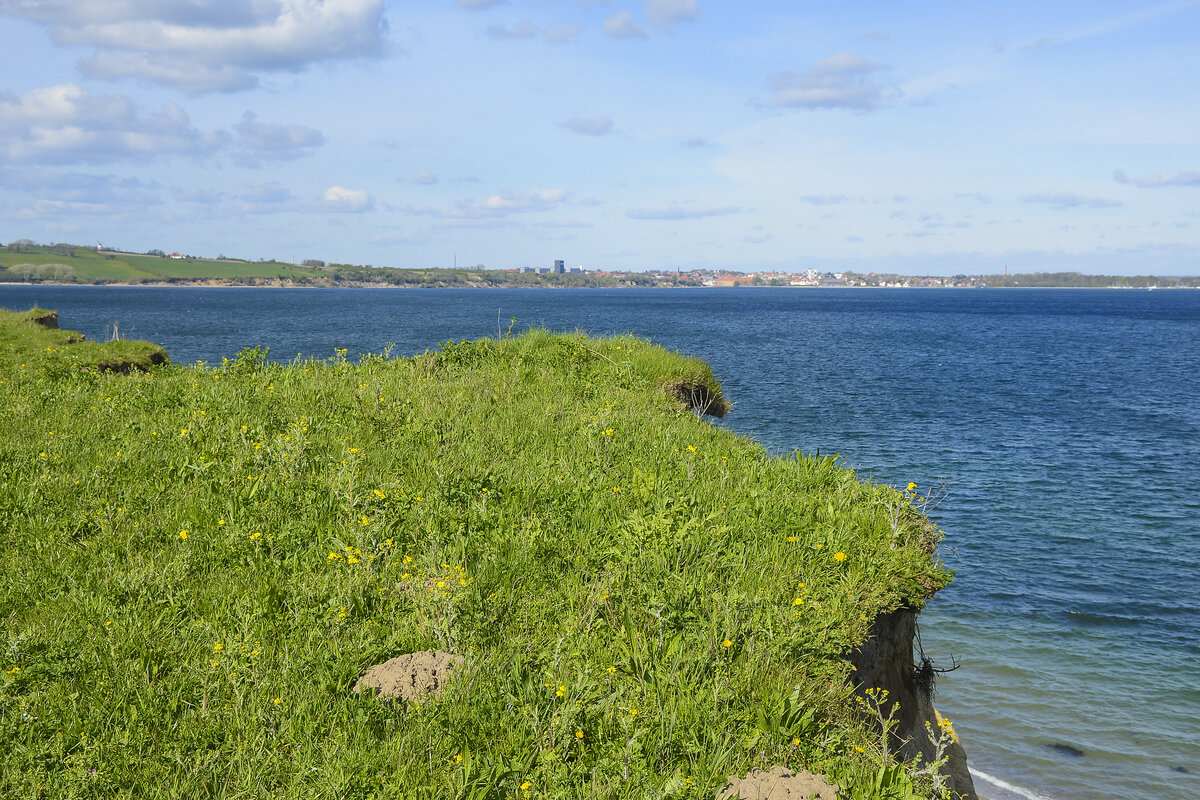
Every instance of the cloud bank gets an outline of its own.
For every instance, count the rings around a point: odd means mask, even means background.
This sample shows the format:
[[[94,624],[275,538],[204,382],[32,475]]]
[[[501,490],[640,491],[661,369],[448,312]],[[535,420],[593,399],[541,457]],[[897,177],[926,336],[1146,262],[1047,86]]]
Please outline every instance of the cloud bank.
[[[173,103],[166,103],[158,113],[143,114],[131,100],[121,95],[92,95],[72,82],[28,91],[19,96],[0,92],[0,151],[10,160],[37,163],[96,163],[171,155],[203,156],[213,153],[229,141],[228,132],[202,130],[194,126],[185,112]]]
[[[803,72],[785,71],[777,74],[770,81],[771,88],[776,92],[772,105],[788,108],[872,110],[884,106],[889,96],[883,87],[868,80],[869,76],[886,68],[848,51],[842,51],[813,65]]]
[[[0,12],[47,25],[56,44],[96,48],[79,66],[87,76],[109,79],[140,79],[196,93],[247,89],[257,85],[259,72],[298,71],[313,63],[382,53],[386,28],[382,0],[215,0],[211,2],[166,2],[158,0],[0,0]]]

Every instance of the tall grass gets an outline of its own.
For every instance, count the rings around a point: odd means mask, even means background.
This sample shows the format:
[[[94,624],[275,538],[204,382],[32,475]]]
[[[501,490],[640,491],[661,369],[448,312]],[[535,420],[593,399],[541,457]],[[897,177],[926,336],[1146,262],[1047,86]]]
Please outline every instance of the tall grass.
[[[350,364],[331,342],[331,357],[277,365],[255,348],[219,364],[168,365],[119,375],[73,360],[61,336],[5,314],[0,321],[0,697],[0,795],[15,797],[711,797],[727,776],[776,763],[827,773],[860,798],[880,766],[879,735],[853,710],[844,655],[862,639],[875,615],[902,605],[918,606],[950,578],[933,555],[937,532],[893,489],[864,482],[830,458],[772,457],[750,441],[714,427],[663,389],[683,379],[724,401],[708,366],[629,336],[601,339],[536,332],[502,341],[463,342],[408,360],[375,355]],[[387,704],[349,689],[369,664],[434,647],[467,657],[442,696],[419,705]],[[891,796],[908,797],[925,785],[917,778],[898,783]]]

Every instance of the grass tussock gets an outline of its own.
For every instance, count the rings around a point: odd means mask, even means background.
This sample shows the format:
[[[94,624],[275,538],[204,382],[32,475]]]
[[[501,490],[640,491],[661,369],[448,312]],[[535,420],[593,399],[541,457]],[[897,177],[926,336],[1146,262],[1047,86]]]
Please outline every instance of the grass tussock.
[[[71,346],[45,344],[54,332],[4,317],[0,321],[0,734],[0,795],[16,797],[235,797],[424,798],[711,797],[727,776],[776,763],[826,773],[852,797],[919,797],[925,783],[902,772],[880,794],[881,738],[854,710],[844,655],[863,639],[874,616],[902,605],[918,606],[950,578],[933,556],[936,533],[901,491],[861,481],[831,458],[771,457],[755,444],[707,423],[668,390],[681,381],[704,387],[712,407],[726,403],[708,366],[632,337],[599,339],[537,331],[507,340],[450,343],[421,357],[314,358],[281,366],[255,348],[221,364],[163,365],[125,375],[82,368]],[[436,648],[466,659],[438,698],[385,704],[350,689],[368,667],[401,654]]]

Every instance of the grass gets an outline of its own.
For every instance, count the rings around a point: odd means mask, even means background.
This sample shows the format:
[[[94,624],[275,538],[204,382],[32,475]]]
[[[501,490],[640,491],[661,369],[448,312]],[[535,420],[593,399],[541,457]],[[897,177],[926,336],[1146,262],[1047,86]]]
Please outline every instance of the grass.
[[[177,258],[109,251],[74,245],[39,245],[30,243],[17,245],[18,251],[0,250],[0,282],[84,284],[174,284],[271,285],[278,283],[300,286],[359,286],[424,288],[444,287],[465,288],[510,287],[601,287],[670,285],[698,285],[698,280],[679,275],[672,279],[651,279],[644,275],[545,274],[476,269],[378,267],[342,264],[314,267],[274,261],[249,261],[226,258]]]
[[[320,270],[277,262],[256,262],[210,259],[174,259],[167,257],[126,253],[103,252],[87,247],[73,247],[62,253],[48,247],[34,244],[25,252],[0,252],[0,281],[50,281],[62,283],[153,283],[176,281],[228,281],[258,279],[312,279],[322,274]]]
[[[255,348],[219,364],[165,365],[119,375],[71,358],[67,335],[0,311],[0,739],[0,796],[25,797],[634,798],[711,797],[727,776],[776,763],[827,773],[854,798],[926,796],[932,785],[914,769],[891,771],[886,793],[873,788],[886,768],[879,734],[855,709],[845,658],[880,612],[921,604],[950,578],[933,555],[938,533],[900,491],[862,481],[831,458],[777,457],[686,409],[672,386],[702,387],[714,410],[726,402],[708,366],[629,336],[598,339],[536,331],[513,339],[452,343],[416,358],[313,359],[276,365]],[[447,649],[467,658],[441,697],[419,705],[385,704],[349,689],[367,667],[401,653]]]

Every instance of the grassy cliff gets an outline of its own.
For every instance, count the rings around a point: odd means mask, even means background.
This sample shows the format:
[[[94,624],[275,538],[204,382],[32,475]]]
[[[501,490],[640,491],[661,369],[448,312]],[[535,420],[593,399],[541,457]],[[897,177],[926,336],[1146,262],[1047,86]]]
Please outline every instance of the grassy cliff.
[[[873,621],[895,608],[918,607],[950,578],[933,555],[938,531],[915,510],[913,494],[862,481],[831,458],[772,457],[754,443],[710,425],[687,401],[721,412],[727,405],[708,366],[631,337],[601,339],[536,332],[511,339],[453,343],[412,359],[371,356],[350,364],[341,354],[279,366],[252,349],[219,364],[103,371],[96,359],[73,360],[69,335],[0,311],[0,740],[0,795],[18,797],[712,797],[728,776],[775,764],[825,773],[854,798],[929,796],[930,778],[884,762],[885,741],[854,699],[846,655],[864,640]],[[350,688],[368,667],[402,653],[445,650],[464,657],[438,698],[387,704]]]

